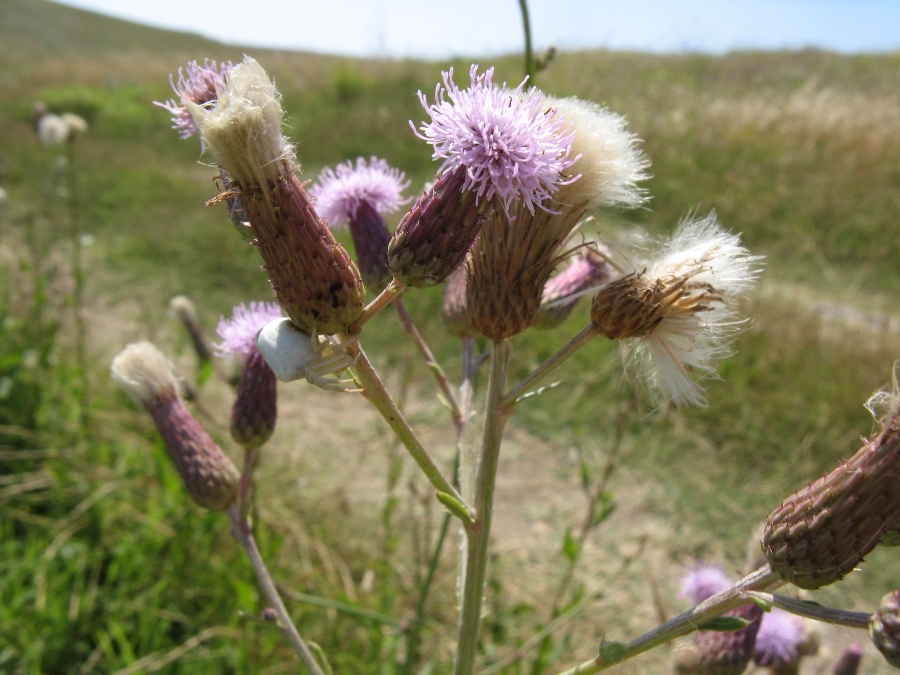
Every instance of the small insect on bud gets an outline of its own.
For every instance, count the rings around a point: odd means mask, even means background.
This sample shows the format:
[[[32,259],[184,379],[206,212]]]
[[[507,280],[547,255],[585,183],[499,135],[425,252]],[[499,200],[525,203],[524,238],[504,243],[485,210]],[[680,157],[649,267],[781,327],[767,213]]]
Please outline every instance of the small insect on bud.
[[[189,494],[198,505],[213,510],[225,510],[236,499],[239,475],[235,466],[186,408],[179,394],[177,381],[168,361],[156,347],[147,341],[128,345],[112,362],[111,375],[133,400],[150,414],[165,443],[168,452]]]
[[[895,668],[900,668],[900,589],[884,596],[881,601],[878,608],[872,616],[869,623],[869,635],[876,647],[888,663]]]

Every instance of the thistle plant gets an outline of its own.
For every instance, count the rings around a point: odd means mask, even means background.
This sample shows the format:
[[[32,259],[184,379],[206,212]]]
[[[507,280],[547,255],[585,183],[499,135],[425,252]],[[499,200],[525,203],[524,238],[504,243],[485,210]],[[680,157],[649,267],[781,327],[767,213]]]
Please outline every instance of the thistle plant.
[[[232,319],[220,321],[218,354],[240,354],[245,368],[232,412],[231,435],[246,452],[240,473],[187,412],[164,356],[142,346],[152,366],[134,365],[131,346],[113,364],[113,376],[153,416],[189,493],[201,506],[226,511],[287,636],[310,673],[327,671],[292,624],[254,544],[247,513],[254,453],[269,438],[276,421],[275,381],[306,380],[336,396],[360,394],[383,418],[430,484],[431,496],[457,523],[461,535],[454,674],[476,672],[489,566],[496,485],[506,424],[518,406],[550,392],[540,385],[568,359],[599,337],[622,342],[628,368],[657,400],[706,406],[705,385],[717,375],[716,364],[730,353],[734,336],[747,325],[741,305],[760,275],[761,261],[711,215],[686,217],[668,240],[656,239],[637,251],[581,231],[603,222],[606,209],[642,207],[649,197],[641,185],[650,164],[623,118],[589,101],[553,98],[534,88],[497,86],[492,69],[469,68],[469,87],[459,88],[450,69],[436,86],[433,104],[418,92],[429,121],[411,127],[440,163],[433,184],[411,205],[392,234],[383,217],[403,204],[404,174],[378,157],[352,160],[323,171],[309,193],[296,174],[300,164],[282,129],[283,108],[274,84],[257,61],[247,58],[235,67],[192,64],[173,87],[182,101],[165,104],[183,137],[195,126],[225,188],[210,204],[237,199],[278,303],[236,307]],[[767,563],[734,583],[718,567],[697,567],[684,582],[683,595],[696,606],[629,642],[608,641],[584,649],[590,658],[564,673],[597,673],[676,638],[694,633],[695,672],[741,674],[753,658],[764,667],[787,669],[800,658],[799,624],[785,612],[869,630],[886,655],[893,653],[896,599],[882,605],[876,619],[772,594],[787,582],[812,590],[840,579],[900,524],[900,500],[895,489],[900,453],[900,398],[895,391],[876,397],[882,430],[847,462],[772,510],[761,542]],[[458,461],[450,467],[437,459],[408,420],[363,348],[382,311],[392,303],[436,379],[457,430]],[[461,338],[464,369],[460,386],[454,387],[413,324],[400,296],[414,288],[446,283],[443,313],[449,332]],[[532,327],[561,327],[580,297],[590,299],[590,321],[520,381],[509,383],[514,339]],[[479,444],[473,441],[474,372],[482,362],[488,372]],[[330,229],[347,224],[354,242],[355,262]],[[473,351],[478,338],[489,346],[480,358]],[[366,287],[377,295],[367,303]]]

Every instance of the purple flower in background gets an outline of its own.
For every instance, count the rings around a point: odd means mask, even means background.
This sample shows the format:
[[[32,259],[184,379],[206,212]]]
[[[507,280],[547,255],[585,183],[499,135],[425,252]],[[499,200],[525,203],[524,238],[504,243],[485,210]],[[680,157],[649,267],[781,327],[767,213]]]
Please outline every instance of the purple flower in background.
[[[445,174],[465,171],[465,179],[462,189],[474,191],[478,199],[492,200],[496,195],[508,213],[513,202],[519,200],[532,212],[560,186],[577,179],[563,174],[578,158],[569,157],[574,134],[554,107],[546,109],[542,106],[542,94],[537,88],[523,93],[524,82],[511,92],[505,85],[498,87],[493,84],[493,68],[478,76],[476,64],[470,67],[470,88],[462,91],[453,81],[453,69],[443,73],[443,84],[436,85],[434,105],[429,105],[424,94],[418,92],[421,103],[431,118],[431,123],[423,123],[416,135],[434,146],[433,158],[445,160],[438,173]]]
[[[332,227],[337,228],[350,224],[351,228],[360,207],[363,203],[370,205],[378,214],[391,213],[409,200],[402,199],[402,193],[410,184],[404,173],[397,169],[390,167],[386,160],[372,156],[368,163],[362,156],[356,160],[356,167],[349,161],[344,164],[339,164],[335,169],[325,168],[320,174],[317,182],[310,190],[310,194],[316,201],[316,210]]]
[[[802,621],[798,617],[777,608],[764,615],[757,637],[754,654],[754,660],[758,665],[766,667],[781,668],[799,658],[799,648],[805,637]]]
[[[242,303],[234,307],[231,320],[221,316],[216,331],[223,342],[214,345],[215,353],[222,358],[231,355],[246,357],[256,350],[256,336],[263,327],[272,320],[281,318],[283,314],[279,305],[274,302],[251,302],[248,306]]]
[[[690,568],[686,574],[681,578],[681,590],[678,596],[688,599],[695,604],[699,604],[708,598],[732,586],[733,582],[719,565],[705,563],[698,563]]]
[[[177,85],[170,74],[170,83],[174,92],[178,96],[178,100],[171,99],[165,102],[153,102],[172,113],[173,128],[177,130],[182,138],[187,138],[200,132],[185,104],[189,101],[201,106],[216,100],[218,90],[224,89],[226,73],[234,67],[231,61],[225,61],[218,65],[214,60],[205,59],[202,67],[195,61],[190,61],[185,70],[179,68]]]

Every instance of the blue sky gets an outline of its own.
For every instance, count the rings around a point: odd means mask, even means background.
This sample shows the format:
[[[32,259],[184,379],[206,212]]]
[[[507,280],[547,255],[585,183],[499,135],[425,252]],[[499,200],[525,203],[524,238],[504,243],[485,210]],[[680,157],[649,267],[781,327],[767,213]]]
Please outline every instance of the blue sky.
[[[152,25],[197,33],[226,43],[303,50],[358,56],[409,57],[439,59],[451,56],[490,55],[522,50],[522,34],[518,0],[196,0],[57,0],[67,4]],[[736,49],[770,49],[816,47],[848,53],[900,51],[900,0],[647,0],[528,0],[536,50],[553,45],[560,49],[603,48],[663,52],[691,50],[718,53]]]

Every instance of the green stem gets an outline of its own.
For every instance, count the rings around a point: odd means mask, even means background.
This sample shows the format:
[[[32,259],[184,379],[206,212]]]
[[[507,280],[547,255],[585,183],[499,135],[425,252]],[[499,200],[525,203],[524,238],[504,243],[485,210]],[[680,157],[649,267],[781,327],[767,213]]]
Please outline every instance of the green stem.
[[[469,675],[473,672],[480,629],[481,612],[488,558],[495,486],[503,429],[512,409],[505,408],[503,392],[506,385],[511,346],[508,341],[495,341],[491,364],[491,374],[488,386],[486,413],[481,456],[476,473],[474,503],[476,511],[476,521],[466,525],[467,543],[467,555],[455,668],[454,675]]]
[[[774,607],[805,617],[818,621],[852,628],[867,629],[872,615],[871,613],[847,611],[826,607],[813,603],[788,597],[754,591],[749,591],[746,596],[769,607]]]
[[[520,9],[522,17],[524,37],[525,42],[524,49],[524,64],[525,74],[528,78],[533,80],[534,74],[534,64],[532,40],[529,13],[526,0],[519,0]],[[531,85],[535,84],[532,80]]]
[[[404,328],[411,337],[422,355],[427,365],[433,374],[450,409],[454,424],[458,429],[462,423],[462,416],[456,396],[443,370],[419,331],[408,311],[403,301],[401,297],[394,302],[394,306],[397,311]]]
[[[467,512],[472,511],[464,502],[456,489],[447,479],[428,453],[386,389],[383,383],[358,342],[354,342],[346,348],[347,353],[355,359],[355,363],[350,369],[356,382],[363,390],[363,396],[372,403],[391,428],[436,490],[445,493],[464,506]]]
[[[593,324],[589,324],[557,352],[543,363],[523,380],[509,391],[504,400],[504,406],[514,406],[526,396],[530,390],[551,374],[573,355],[599,334]]]
[[[283,588],[282,592],[295,601],[328,609],[332,609],[343,613],[365,619],[371,620],[389,626],[396,626],[398,622],[395,618],[382,613],[371,610],[352,604],[312,595],[288,589]]]
[[[406,289],[405,285],[393,278],[386,288],[370,303],[364,308],[362,313],[358,319],[349,327],[347,332],[351,334],[357,334],[368,321],[399,297]]]
[[[268,602],[275,610],[279,617],[282,629],[308,671],[313,675],[325,675],[313,656],[309,648],[299,633],[278,592],[258,549],[248,522],[242,514],[239,505],[232,505],[227,512],[232,524],[232,532],[246,552],[256,575],[260,586]]]
[[[598,656],[577,666],[562,672],[557,675],[590,675],[605,670],[648,650],[694,631],[700,626],[734,608],[752,601],[748,596],[748,591],[772,589],[783,583],[768,566],[764,566],[739,581],[731,587],[627,644],[604,642],[600,647],[600,652]]]

